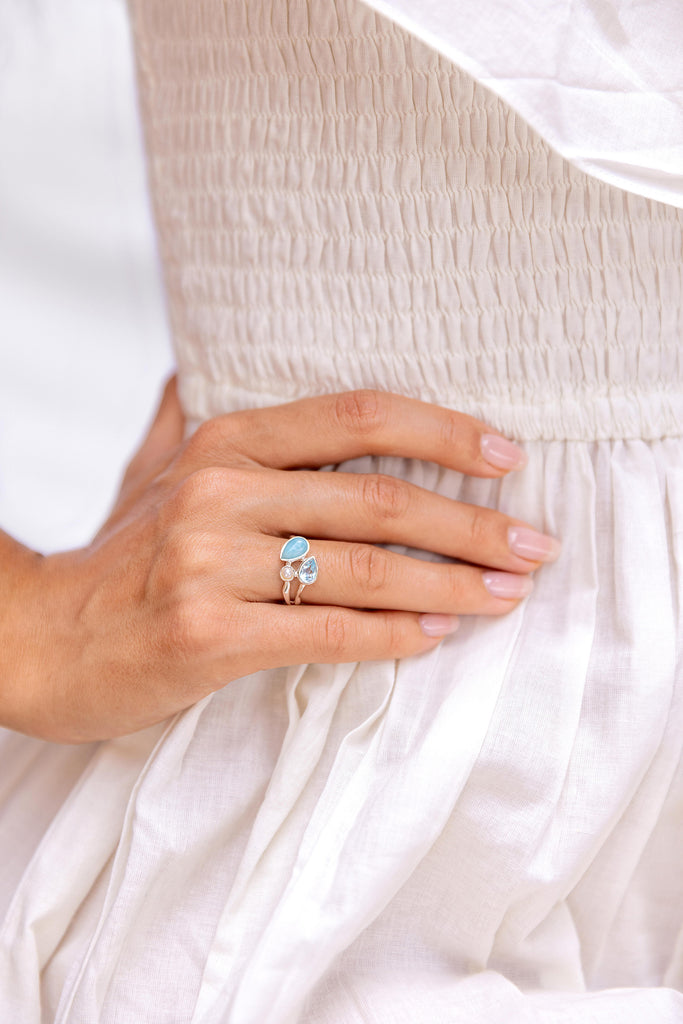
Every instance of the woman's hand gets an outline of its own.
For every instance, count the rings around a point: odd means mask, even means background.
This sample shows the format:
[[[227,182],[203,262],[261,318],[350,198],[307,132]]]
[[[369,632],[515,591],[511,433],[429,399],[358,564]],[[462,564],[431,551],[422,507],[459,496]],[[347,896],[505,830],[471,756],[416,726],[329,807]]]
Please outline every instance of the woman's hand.
[[[394,394],[366,390],[341,393],[218,417],[203,424],[189,440],[181,444],[183,422],[172,380],[145,444],[130,464],[114,513],[88,547],[39,560],[23,584],[22,660],[5,702],[3,724],[61,742],[82,742],[132,732],[170,716],[235,679],[261,669],[310,662],[337,662],[402,657],[430,649],[457,624],[457,614],[497,615],[509,611],[531,588],[530,572],[557,554],[558,544],[499,512],[460,503],[387,475],[314,471],[318,467],[369,454],[427,459],[473,476],[495,478],[525,464],[521,450],[472,417]],[[319,580],[306,588],[302,604],[290,608],[282,601],[280,549],[292,534],[305,535],[319,564]],[[469,564],[429,562],[390,552],[375,543],[389,543],[428,549]]]

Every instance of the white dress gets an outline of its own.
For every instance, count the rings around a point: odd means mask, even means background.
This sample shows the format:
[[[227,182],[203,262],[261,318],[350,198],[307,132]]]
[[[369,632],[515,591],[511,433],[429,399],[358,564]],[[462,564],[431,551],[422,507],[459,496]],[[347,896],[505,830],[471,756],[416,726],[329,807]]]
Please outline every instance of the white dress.
[[[563,538],[562,558],[539,571],[533,596],[504,618],[470,617],[432,653],[403,660],[285,668],[238,680],[167,723],[126,738],[74,749],[1,733],[0,816],[0,1020],[65,1024],[491,1024],[497,1022],[660,1024],[683,1021],[683,676],[681,658],[683,579],[683,212],[596,180],[565,162],[503,102],[422,42],[353,0],[137,0],[133,7],[151,171],[184,403],[192,424],[221,412],[369,384],[473,413],[525,444],[529,467],[499,482],[471,479],[419,460],[367,457],[343,464],[344,470],[380,469],[451,497],[496,507]]]

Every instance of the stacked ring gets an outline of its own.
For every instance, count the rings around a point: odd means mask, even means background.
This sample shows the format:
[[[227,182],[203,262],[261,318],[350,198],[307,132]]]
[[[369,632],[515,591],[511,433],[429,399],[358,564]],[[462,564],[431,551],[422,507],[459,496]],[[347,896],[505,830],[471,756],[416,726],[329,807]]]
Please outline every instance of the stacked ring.
[[[318,565],[314,555],[309,555],[309,542],[303,536],[291,536],[283,545],[280,554],[280,559],[285,562],[280,571],[280,577],[283,582],[283,599],[289,605],[293,604],[297,605],[301,603],[301,596],[305,586],[314,583],[318,575]],[[290,587],[295,578],[299,583],[294,601],[290,593]],[[293,562],[299,562],[298,566],[294,567]]]

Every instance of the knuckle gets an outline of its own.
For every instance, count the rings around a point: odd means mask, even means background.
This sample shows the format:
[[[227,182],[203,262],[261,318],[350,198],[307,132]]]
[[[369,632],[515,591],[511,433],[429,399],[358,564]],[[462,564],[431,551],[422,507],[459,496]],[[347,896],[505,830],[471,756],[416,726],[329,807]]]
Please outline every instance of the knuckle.
[[[227,471],[219,467],[201,468],[191,473],[178,485],[172,500],[173,510],[178,518],[185,519],[194,515],[207,505],[224,498],[228,488]]]
[[[225,563],[226,555],[225,547],[220,536],[202,531],[189,531],[175,530],[168,536],[164,550],[165,561],[176,570],[177,575],[183,579],[193,575],[213,575],[217,568]]]
[[[347,616],[343,609],[331,608],[323,614],[320,623],[319,647],[324,654],[336,658],[343,658],[348,649],[349,639],[349,625]]]
[[[378,548],[371,545],[358,544],[350,546],[348,550],[348,570],[351,581],[356,585],[369,592],[382,591],[388,584],[390,571],[388,559],[385,552]]]
[[[444,449],[451,451],[455,449],[462,449],[465,438],[465,432],[463,428],[463,416],[455,411],[448,410],[444,410],[444,414],[440,429],[440,442]]]
[[[383,426],[387,417],[387,398],[382,392],[372,389],[358,389],[336,395],[334,410],[336,421],[344,431],[352,434],[364,436],[375,432]]]
[[[475,586],[468,587],[467,575],[459,565],[445,567],[446,571],[444,591],[447,603],[445,610],[451,612],[464,611],[471,603],[471,593]]]
[[[163,595],[166,600],[178,600],[182,597],[184,585],[193,576],[192,555],[187,539],[182,532],[176,530],[169,533],[164,539],[163,545],[159,549],[152,573],[150,575],[150,585],[156,594]]]
[[[170,532],[166,538],[163,550],[163,555],[165,570],[165,578],[179,582],[188,576],[194,560],[194,550],[188,533],[180,530],[175,530]]]
[[[222,450],[230,441],[232,435],[230,415],[210,418],[201,423],[194,432],[188,442],[187,449],[196,455],[200,454],[203,456],[210,455],[218,450]]]
[[[492,534],[490,518],[486,511],[480,508],[473,508],[471,511],[468,530],[468,542],[470,547],[476,550],[490,545]]]
[[[186,585],[169,605],[165,626],[165,641],[173,652],[174,656],[182,659],[212,656],[219,652],[229,637],[231,656],[242,655],[244,647],[244,623],[240,612],[239,603],[222,594],[197,585],[191,586]]]
[[[362,485],[362,500],[376,519],[392,520],[400,518],[407,512],[409,504],[409,493],[404,483],[396,478],[386,474],[368,474],[364,479]]]
[[[387,614],[385,617],[385,628],[389,650],[397,654],[406,650],[407,644],[406,628],[402,616],[394,614]]]
[[[164,633],[167,644],[176,656],[196,656],[204,650],[206,643],[206,630],[205,617],[202,613],[201,605],[192,594],[186,593],[176,599],[167,614],[167,619]]]

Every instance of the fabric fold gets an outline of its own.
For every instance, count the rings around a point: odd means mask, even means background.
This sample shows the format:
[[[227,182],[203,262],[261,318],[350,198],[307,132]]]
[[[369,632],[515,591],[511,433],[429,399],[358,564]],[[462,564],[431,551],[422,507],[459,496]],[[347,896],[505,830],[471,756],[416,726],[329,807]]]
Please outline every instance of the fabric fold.
[[[503,0],[455,3],[444,0],[362,0],[370,7],[393,21],[454,62],[516,109],[562,156],[584,172],[619,188],[683,208],[683,75],[680,58],[683,43],[683,20],[677,0],[662,0],[646,5],[628,0],[530,0],[513,6]]]

